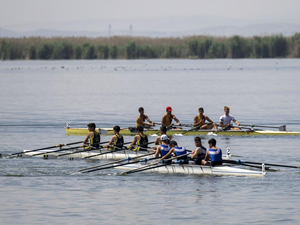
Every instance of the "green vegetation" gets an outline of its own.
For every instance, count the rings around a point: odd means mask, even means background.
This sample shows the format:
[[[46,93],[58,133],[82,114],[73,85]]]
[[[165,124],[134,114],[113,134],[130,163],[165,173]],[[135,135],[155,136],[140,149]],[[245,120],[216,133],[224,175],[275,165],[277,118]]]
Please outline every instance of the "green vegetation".
[[[239,36],[235,36],[227,38],[223,37],[197,36],[178,38],[157,38],[116,36],[108,38],[101,37],[97,38],[78,37],[58,38],[43,38],[39,37],[23,38],[0,38],[0,59],[5,60],[19,60],[23,59],[40,60],[47,60],[51,59],[56,60],[62,59],[66,60],[71,59],[144,59],[167,58],[198,58],[202,59],[221,58],[300,58],[300,32],[290,37],[285,37],[281,35],[265,36],[260,37],[256,36],[247,38]]]

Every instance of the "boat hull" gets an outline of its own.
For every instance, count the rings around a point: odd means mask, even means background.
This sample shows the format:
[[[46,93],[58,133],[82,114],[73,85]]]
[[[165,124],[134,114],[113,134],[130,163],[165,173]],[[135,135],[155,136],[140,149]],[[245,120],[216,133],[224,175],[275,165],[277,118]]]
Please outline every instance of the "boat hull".
[[[177,164],[174,164],[170,165],[166,165],[142,171],[143,172],[155,172],[159,173],[178,174],[182,174],[205,175],[219,175],[240,176],[263,177],[267,173],[264,171],[260,171],[244,169],[236,167],[230,166],[214,166],[216,167],[205,166],[185,164],[181,165]],[[124,170],[138,169],[144,166],[146,166],[142,164],[127,164],[129,165],[125,165],[117,167],[116,168]]]
[[[87,159],[104,160],[116,160],[128,158],[132,158],[143,155],[145,156],[138,159],[147,158],[149,158],[149,155],[148,155],[144,155],[151,152],[152,151],[134,151],[124,150],[115,152],[111,152],[104,150],[82,152],[72,151],[51,152],[43,151],[29,152],[27,153],[25,149],[23,154],[19,154],[17,157],[25,158],[36,157],[40,157],[46,159],[68,158],[69,159],[83,159],[86,157],[90,157]],[[223,160],[227,160],[231,158],[230,152],[229,154],[225,155],[222,156]],[[67,154],[65,153],[71,153],[67,155],[66,155],[58,156],[62,154]],[[100,153],[106,153],[108,154],[97,155]],[[36,155],[34,154],[40,154],[38,155],[34,156]]]
[[[300,135],[300,132],[286,131],[264,130],[258,130],[250,131],[252,130],[230,131],[225,131],[203,130],[186,130],[175,129],[173,130],[168,130],[168,134],[171,135],[183,135],[187,136],[192,135],[190,136],[205,135],[210,135],[233,136],[262,136],[260,135],[267,136],[289,136]],[[87,135],[89,131],[85,128],[70,128],[65,130],[68,136],[69,135]],[[111,128],[101,128],[100,132],[102,136],[103,135],[113,135],[113,129]],[[144,133],[148,135],[160,135],[160,134],[159,130],[153,129],[149,129],[151,130],[145,130]],[[133,132],[126,128],[127,129],[121,129],[120,134],[125,135],[135,135],[138,133],[134,132]],[[99,130],[98,127],[96,130],[100,131]]]

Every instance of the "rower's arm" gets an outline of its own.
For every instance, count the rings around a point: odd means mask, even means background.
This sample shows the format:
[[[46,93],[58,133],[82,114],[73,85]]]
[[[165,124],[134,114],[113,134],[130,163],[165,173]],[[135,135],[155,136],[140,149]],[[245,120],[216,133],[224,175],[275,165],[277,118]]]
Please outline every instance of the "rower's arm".
[[[130,148],[135,145],[136,145],[138,139],[138,135],[136,135],[133,140],[131,144],[130,144],[128,148]]]
[[[240,125],[240,123],[235,119],[233,119],[233,122],[237,124],[239,127]]]
[[[199,147],[194,151],[193,151],[191,155],[191,159],[195,159],[197,156],[200,148]]]
[[[146,114],[145,116],[146,120],[151,124],[149,125],[153,126],[156,124],[154,122],[150,120],[150,119]]]
[[[92,133],[93,132],[89,132],[86,137],[83,143],[83,145],[84,145],[88,144],[90,137],[91,139]]]
[[[112,135],[110,142],[109,141],[108,145],[112,145],[115,141],[115,138],[117,137],[113,136]]]
[[[162,147],[158,146],[155,153],[154,158],[158,158],[160,153],[160,148]]]
[[[209,123],[213,124],[214,123],[207,115],[205,118]]]
[[[205,161],[209,161],[210,160],[209,151],[207,148],[206,154],[204,159]]]
[[[160,137],[159,135],[156,139],[154,144],[157,145],[161,144],[160,143]]]
[[[175,115],[173,115],[173,119],[176,121],[179,126],[181,126],[181,123],[180,122]]]

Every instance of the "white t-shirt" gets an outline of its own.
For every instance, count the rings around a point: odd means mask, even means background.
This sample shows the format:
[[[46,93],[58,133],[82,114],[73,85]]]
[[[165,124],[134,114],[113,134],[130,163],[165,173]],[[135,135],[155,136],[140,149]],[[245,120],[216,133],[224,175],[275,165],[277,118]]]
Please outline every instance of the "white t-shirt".
[[[224,115],[220,117],[219,122],[223,122],[221,123],[225,126],[231,123],[231,121],[235,120],[233,116],[231,115],[225,116],[227,115]]]

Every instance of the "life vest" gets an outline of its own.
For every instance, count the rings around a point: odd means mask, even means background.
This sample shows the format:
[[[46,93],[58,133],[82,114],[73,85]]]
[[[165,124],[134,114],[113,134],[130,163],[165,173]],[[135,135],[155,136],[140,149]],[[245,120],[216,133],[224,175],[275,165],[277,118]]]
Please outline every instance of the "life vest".
[[[160,147],[160,151],[161,157],[165,156],[170,150],[172,148],[168,145],[165,145],[161,144]],[[170,157],[171,156],[167,157],[170,158]]]
[[[94,137],[90,138],[90,146],[94,147],[99,148],[100,139],[100,135],[99,132],[95,131],[93,131],[93,136]]]
[[[110,147],[109,150],[115,150],[116,148],[118,149],[122,148],[124,143],[124,139],[122,135],[113,135],[116,137],[116,141],[111,144],[114,145]]]
[[[196,159],[194,159],[195,163],[199,165],[201,165],[201,161],[205,158],[206,152],[207,151],[205,147],[202,146],[200,147],[202,151],[200,152],[202,153],[198,154]]]
[[[218,148],[219,149],[215,149],[209,148],[209,153],[211,160],[212,164],[214,162],[222,162],[222,150]]]
[[[187,151],[185,147],[180,147],[176,146],[174,147],[176,156],[184,155],[186,156],[184,156],[177,158],[178,160],[182,159],[186,159],[187,157],[185,154],[187,154]]]
[[[143,136],[140,134],[138,134],[140,138],[139,139],[137,142],[138,147],[147,148],[148,146],[148,139],[147,135],[143,134]]]

